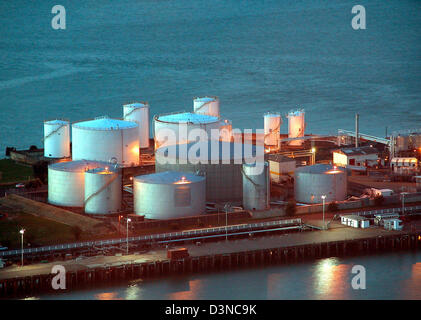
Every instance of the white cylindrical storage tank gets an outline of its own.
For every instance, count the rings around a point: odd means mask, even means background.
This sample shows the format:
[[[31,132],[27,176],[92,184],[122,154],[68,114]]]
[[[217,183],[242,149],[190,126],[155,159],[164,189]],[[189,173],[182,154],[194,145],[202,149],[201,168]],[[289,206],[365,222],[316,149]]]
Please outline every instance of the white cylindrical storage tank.
[[[241,204],[243,194],[242,181],[242,165],[245,163],[253,163],[257,157],[264,158],[264,148],[262,146],[213,140],[202,142],[193,142],[186,144],[181,144],[159,148],[155,153],[155,168],[156,172],[172,171],[197,173],[202,172],[206,177],[206,200],[210,202],[237,202]]]
[[[280,114],[278,113],[268,113],[264,115],[264,141],[265,145],[272,146],[276,146],[277,148],[280,137],[280,128],[282,124],[282,119]]]
[[[111,169],[108,167],[92,169],[85,172],[85,184],[84,201],[85,213],[90,214],[112,214],[121,211],[122,191],[122,178],[118,170],[119,169]]]
[[[84,203],[85,193],[84,189],[85,183],[85,172],[88,170],[100,167],[106,166],[106,163],[102,162],[80,160],[78,161],[61,162],[52,164],[48,166],[48,202],[55,205],[74,207],[83,207]]]
[[[243,208],[246,210],[265,210],[269,208],[270,198],[270,189],[269,166],[268,162],[262,162],[254,164],[243,164],[242,170],[243,178]]]
[[[159,173],[137,176],[133,180],[134,206],[135,214],[143,215],[148,219],[171,219],[192,216],[196,216],[204,213],[206,208],[206,186],[205,177],[196,175],[191,173],[166,171]]]
[[[134,166],[139,165],[139,135],[138,124],[135,122],[109,118],[105,117],[101,117],[93,120],[77,122],[72,125],[72,156],[73,160],[83,160],[81,159],[111,162],[115,162],[123,166]]]
[[[219,118],[207,115],[191,113],[189,112],[181,112],[183,113],[178,113],[155,116],[154,121],[155,149],[168,145],[181,144],[196,140],[196,136],[192,136],[200,130],[210,139],[211,135],[211,130],[215,129],[219,131]]]
[[[60,120],[55,120],[44,121],[44,157],[49,158],[63,158],[71,156],[70,151],[70,122],[66,120]]]
[[[305,114],[304,110],[296,110],[298,111],[293,111],[289,112],[288,116],[288,138],[297,138],[304,137],[305,131]],[[294,146],[300,146],[302,145],[304,141],[302,140],[294,140],[289,142],[289,145]]]
[[[205,96],[207,97],[195,97],[193,101],[194,113],[208,115],[220,118],[220,116],[219,97],[211,97]]]
[[[128,104],[123,105],[124,120],[131,121],[135,121],[139,126],[139,138],[140,148],[148,148],[149,146],[150,129],[149,128],[149,106],[148,102],[141,102]]]
[[[220,140],[223,141],[230,142],[232,139],[232,121],[227,119],[225,119],[220,121]]]
[[[322,195],[326,195],[326,202],[339,201],[345,200],[347,196],[347,175],[345,170],[330,165],[320,164],[316,164],[316,165],[297,168],[295,171],[295,197],[297,202],[304,203],[322,203]]]

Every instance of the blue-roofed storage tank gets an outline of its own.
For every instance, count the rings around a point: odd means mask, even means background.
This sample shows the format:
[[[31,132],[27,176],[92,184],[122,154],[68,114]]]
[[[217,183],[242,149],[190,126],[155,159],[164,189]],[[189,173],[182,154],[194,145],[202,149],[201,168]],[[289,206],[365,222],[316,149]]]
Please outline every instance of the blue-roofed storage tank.
[[[90,160],[112,162],[124,166],[134,166],[139,164],[139,134],[138,125],[136,122],[113,119],[106,117],[101,117],[92,120],[77,122],[72,125],[72,156],[73,160]]]
[[[154,117],[154,125],[155,149],[166,145],[181,144],[197,139],[189,135],[194,129],[201,129],[207,136],[210,140],[212,129],[217,129],[219,132],[220,122],[219,118],[213,116],[188,112],[181,112],[172,114],[158,115]],[[170,133],[174,139],[167,140]]]
[[[133,180],[134,208],[135,214],[143,215],[148,219],[171,219],[199,215],[204,213],[206,208],[206,203],[205,199],[206,189],[205,177],[197,175],[191,173],[166,171],[158,173],[136,176]]]
[[[330,165],[322,164],[316,164],[316,165],[300,167],[295,170],[295,197],[297,202],[306,203],[322,203],[322,195],[326,195],[326,202],[339,201],[345,200],[347,196],[347,175],[345,170]]]
[[[200,172],[206,175],[206,195],[207,201],[214,202],[237,202],[241,203],[243,194],[242,181],[242,166],[244,162],[252,163],[256,154],[264,156],[264,147],[250,144],[246,144],[213,140],[213,141],[192,142],[190,143],[163,147],[158,149],[155,154],[155,166],[156,172],[170,171],[187,172],[195,173]]]

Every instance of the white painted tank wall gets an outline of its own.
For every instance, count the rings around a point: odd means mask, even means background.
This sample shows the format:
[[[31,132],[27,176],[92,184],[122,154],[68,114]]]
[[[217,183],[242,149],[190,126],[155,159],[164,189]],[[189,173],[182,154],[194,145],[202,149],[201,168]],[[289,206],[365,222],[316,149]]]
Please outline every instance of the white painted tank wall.
[[[303,110],[296,110],[298,111],[290,112],[288,115],[288,128],[289,132],[288,136],[289,138],[293,138],[304,137],[305,133],[305,114]],[[300,146],[302,145],[304,141],[302,140],[294,140],[296,141],[291,141],[290,140],[289,145],[294,146]]]
[[[206,208],[206,178],[188,173],[176,172],[164,172],[153,174],[135,177],[133,181],[134,195],[134,208],[135,214],[143,215],[148,219],[171,219],[199,215],[204,213]],[[177,183],[184,176],[189,183]]]
[[[243,178],[243,208],[246,210],[264,210],[269,208],[270,200],[270,189],[269,166],[267,162],[263,162],[260,166],[251,165],[247,164],[243,164],[242,170]]]
[[[122,179],[119,172],[110,170],[106,168],[99,168],[97,169],[93,169],[85,172],[85,190],[84,195],[85,213],[90,214],[110,214],[118,212],[121,210],[122,193]]]
[[[44,156],[47,158],[63,158],[71,156],[70,149],[70,125],[69,121],[61,120],[51,120],[44,122]]]
[[[55,205],[74,207],[84,207],[85,185],[85,170],[101,167],[106,165],[105,163],[92,161],[84,161],[76,161],[56,163],[49,165],[48,170],[48,202]]]
[[[123,105],[123,110],[124,120],[131,121],[135,121],[139,126],[139,132],[140,148],[148,148],[149,146],[150,131],[149,124],[149,104],[146,102],[139,103],[135,103]]]
[[[318,164],[311,166],[303,167],[295,169],[295,197],[297,202],[306,203],[322,203],[321,195],[326,195],[326,202],[339,201],[345,200],[347,196],[347,173],[342,169],[334,169],[331,165]]]
[[[175,122],[171,122],[163,121],[159,120],[159,116],[155,116],[154,121],[155,150],[161,147],[170,145],[174,144],[168,142],[166,137],[164,137],[167,133],[165,132],[169,131],[174,133],[177,144],[181,144],[189,142],[188,139],[190,132],[196,129],[200,129],[205,131],[208,137],[211,137],[211,130],[215,129],[219,130],[220,123],[219,119],[214,117],[210,117],[206,123],[191,122],[185,123]]]
[[[199,114],[203,114],[218,117],[219,119],[220,115],[220,107],[219,98],[217,97],[198,97],[194,98],[193,103],[194,112]]]
[[[103,161],[110,162],[114,157],[119,165],[126,166],[139,165],[139,135],[138,126],[136,122],[118,120],[118,123],[125,123],[125,126],[118,129],[110,129],[106,127],[93,129],[81,126],[81,123],[75,123],[72,127],[72,156],[73,160],[88,160]]]
[[[265,145],[274,146],[278,146],[278,144],[280,137],[280,129],[282,122],[281,115],[276,113],[269,113],[264,115],[264,131],[265,137],[264,141]]]

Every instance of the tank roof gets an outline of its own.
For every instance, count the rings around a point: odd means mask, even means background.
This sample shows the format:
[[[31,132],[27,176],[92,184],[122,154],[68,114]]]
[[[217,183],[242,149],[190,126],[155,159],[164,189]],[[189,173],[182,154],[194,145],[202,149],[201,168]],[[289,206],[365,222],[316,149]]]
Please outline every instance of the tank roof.
[[[149,107],[149,106],[148,102],[133,102],[135,103],[124,104],[123,107],[134,108],[140,108]]]
[[[166,115],[158,116],[157,119],[159,121],[174,123],[185,123],[204,124],[213,123],[218,121],[220,120],[216,117],[208,115],[188,112],[183,112],[181,113],[168,114]]]
[[[302,110],[301,108],[301,110],[290,111],[288,114],[288,116],[299,116],[304,113],[305,113],[303,108]]]
[[[192,182],[197,182],[204,181],[205,177],[186,172],[166,171],[165,172],[155,173],[133,177],[135,181],[158,184],[182,184]]]
[[[264,154],[264,147],[251,144],[247,144],[232,142],[211,140],[207,141],[193,142],[162,147],[156,150],[156,154],[164,156],[167,158],[174,158],[186,159],[191,152],[190,149],[194,148],[197,151],[195,156],[199,158],[201,150],[207,150],[207,155],[208,161],[215,159],[219,159],[219,161],[228,160],[236,160],[243,159],[241,160],[249,159],[256,155],[256,152],[263,156]],[[244,157],[244,152],[250,150],[251,150],[251,157]],[[218,157],[216,157],[216,150],[218,150]]]
[[[54,125],[58,124],[62,125],[69,124],[69,121],[65,120],[57,119],[53,119],[55,120],[48,120],[43,122],[46,124],[50,124]]]
[[[296,172],[301,173],[322,174],[327,174],[344,173],[345,171],[341,168],[327,164],[314,164],[316,165],[306,166],[300,167],[296,169]]]
[[[73,127],[78,128],[86,129],[101,130],[113,130],[133,128],[138,126],[139,125],[135,122],[116,119],[104,117],[102,118],[98,118],[91,120],[79,122],[73,124]]]
[[[104,162],[97,161],[79,160],[74,160],[76,161],[71,161],[54,163],[49,165],[49,169],[60,171],[81,172],[100,167],[104,168],[104,167],[109,165],[108,163]]]
[[[194,98],[195,101],[204,102],[215,101],[219,99],[216,97],[205,96],[203,97],[198,97]]]

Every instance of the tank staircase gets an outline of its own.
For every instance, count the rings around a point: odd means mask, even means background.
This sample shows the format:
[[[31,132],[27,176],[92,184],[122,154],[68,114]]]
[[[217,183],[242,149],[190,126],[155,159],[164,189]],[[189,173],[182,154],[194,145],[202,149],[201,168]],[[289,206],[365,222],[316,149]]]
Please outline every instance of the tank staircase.
[[[116,175],[111,179],[95,192],[88,196],[88,197],[84,202],[84,206],[93,198],[99,194],[115,181],[118,177],[119,179],[119,175]]]
[[[43,139],[44,142],[50,137],[56,133],[63,127],[67,125],[68,124],[61,124],[59,127],[52,131],[46,136]]]

